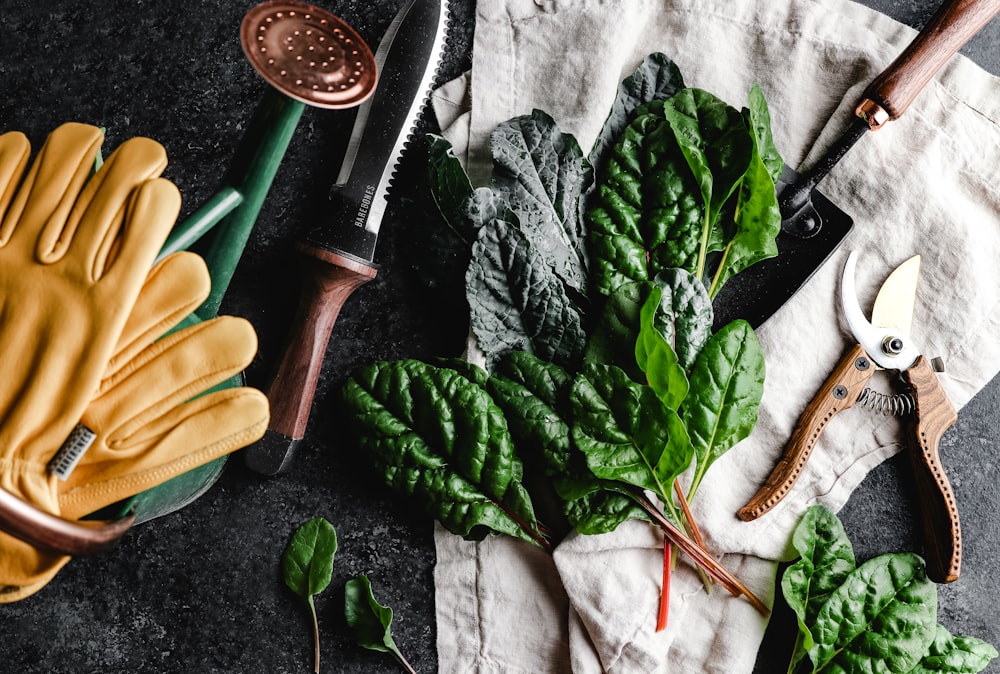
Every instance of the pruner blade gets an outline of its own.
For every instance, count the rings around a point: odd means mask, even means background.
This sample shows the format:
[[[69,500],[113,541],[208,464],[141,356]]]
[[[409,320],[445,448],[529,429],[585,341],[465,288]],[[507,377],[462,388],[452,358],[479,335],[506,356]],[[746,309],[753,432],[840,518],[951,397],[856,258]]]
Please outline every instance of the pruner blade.
[[[857,251],[851,251],[845,264],[841,286],[841,302],[842,310],[852,335],[879,367],[903,371],[911,367],[921,354],[909,337],[909,328],[914,307],[920,260],[919,255],[911,258],[896,268],[883,284],[878,294],[872,314],[872,322],[867,319],[858,299],[855,282],[855,271],[858,255]]]

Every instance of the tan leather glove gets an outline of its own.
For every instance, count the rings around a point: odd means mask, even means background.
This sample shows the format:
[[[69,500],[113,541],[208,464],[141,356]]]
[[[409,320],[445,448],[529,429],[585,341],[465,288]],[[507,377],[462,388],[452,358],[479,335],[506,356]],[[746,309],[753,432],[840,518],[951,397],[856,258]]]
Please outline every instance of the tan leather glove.
[[[28,160],[29,146],[21,133],[0,135],[0,176],[9,180],[2,190],[0,233],[0,373],[0,487],[49,512],[59,512],[53,476],[45,469],[49,459],[74,427],[96,391],[143,282],[179,211],[180,195],[171,182],[158,178],[167,161],[161,145],[140,137],[124,142],[91,178],[97,152],[104,136],[96,127],[67,123],[51,133],[16,193],[12,190]],[[24,543],[4,536],[1,560],[9,582],[28,580],[37,572],[34,557]]]
[[[80,420],[94,438],[66,479],[55,482],[60,515],[73,520],[103,508],[256,441],[263,435],[269,420],[267,399],[262,392],[246,387],[227,388],[199,395],[243,370],[253,358],[257,344],[253,328],[245,319],[225,315],[178,331],[141,350],[134,358],[109,368],[99,392]],[[0,557],[0,604],[20,600],[40,590],[70,560],[69,556],[50,553],[29,546],[20,552],[19,570],[34,568],[33,573],[10,573],[5,554]]]

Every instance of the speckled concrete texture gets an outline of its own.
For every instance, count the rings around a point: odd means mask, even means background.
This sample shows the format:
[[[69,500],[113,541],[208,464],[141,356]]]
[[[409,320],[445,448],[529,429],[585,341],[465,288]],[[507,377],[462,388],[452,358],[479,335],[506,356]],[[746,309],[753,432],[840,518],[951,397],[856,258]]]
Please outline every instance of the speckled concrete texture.
[[[459,355],[465,335],[463,290],[438,274],[432,206],[425,190],[423,149],[414,147],[402,164],[376,255],[380,274],[350,297],[334,331],[308,432],[291,472],[268,480],[247,471],[237,456],[208,493],[181,512],[137,526],[112,553],[74,561],[39,595],[0,609],[0,668],[1,672],[287,673],[312,671],[312,640],[306,607],[281,582],[279,559],[291,533],[304,520],[323,515],[336,526],[340,540],[331,588],[317,598],[325,672],[369,673],[402,671],[389,656],[361,650],[347,636],[342,616],[343,582],[361,572],[371,576],[379,600],[394,607],[394,637],[418,672],[436,672],[432,523],[411,505],[388,493],[344,440],[335,394],[352,368],[380,359]],[[244,58],[238,40],[239,23],[253,0],[187,2],[164,0],[70,2],[66,0],[1,0],[0,11],[0,130],[22,129],[38,148],[48,132],[63,121],[76,120],[106,126],[109,150],[128,137],[147,134],[165,144],[171,162],[166,174],[181,187],[186,215],[213,192],[265,87]],[[306,109],[222,309],[249,318],[259,331],[260,353],[248,372],[248,382],[264,388],[280,356],[298,296],[298,260],[292,246],[296,230],[317,221],[340,161],[354,113]],[[1000,382],[994,382],[965,409],[942,443],[942,455],[962,510],[966,557],[961,580],[941,589],[940,621],[955,633],[973,634],[1000,645],[1000,588],[994,571],[1000,552],[1000,492],[997,488],[997,410]],[[873,472],[842,513],[860,559],[893,550],[920,550],[908,477],[903,461],[892,460]],[[396,0],[318,2],[353,25],[374,46],[399,4]],[[470,67],[474,0],[452,0],[451,46],[439,79],[443,82]],[[762,651],[758,672],[783,671],[794,636],[788,616],[778,612]],[[965,52],[993,72],[1000,72],[1000,26],[991,26]],[[915,27],[923,24],[936,2],[865,2]]]

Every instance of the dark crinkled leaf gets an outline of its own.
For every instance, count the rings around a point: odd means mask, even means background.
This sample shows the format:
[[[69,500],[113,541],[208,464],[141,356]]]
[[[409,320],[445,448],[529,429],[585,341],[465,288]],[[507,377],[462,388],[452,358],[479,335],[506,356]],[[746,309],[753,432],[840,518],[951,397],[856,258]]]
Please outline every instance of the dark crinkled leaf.
[[[343,397],[362,448],[371,454],[375,468],[389,486],[416,499],[450,531],[470,539],[482,538],[489,529],[535,542],[539,538],[531,503],[521,483],[523,468],[515,453],[504,415],[485,390],[454,369],[438,368],[412,359],[372,364],[355,371],[344,384]]]
[[[470,238],[470,245],[476,238],[478,231],[486,225],[496,220],[500,220],[509,223],[517,223],[517,217],[511,210],[507,202],[487,187],[481,187],[474,190],[470,196],[464,203],[463,214],[473,228],[472,234]]]
[[[705,473],[715,460],[752,432],[757,420],[765,373],[765,361],[763,352],[751,326],[743,320],[737,320],[727,325],[710,337],[701,350],[690,373],[690,391],[681,409],[681,415],[688,430],[697,462],[689,497],[693,495]]]
[[[631,75],[624,79],[620,85],[609,115],[589,155],[591,163],[596,167],[603,166],[608,153],[621,134],[634,111],[641,105],[650,101],[667,99],[685,87],[679,68],[663,53],[652,53],[647,56]]]
[[[997,648],[975,637],[953,637],[946,628],[937,625],[935,637],[928,651],[921,660],[908,674],[975,674],[986,668],[990,661],[998,657]]]
[[[818,613],[812,632],[815,643],[808,653],[816,672],[906,672],[912,669],[929,650],[935,634],[937,603],[937,588],[926,578],[923,562],[918,556],[908,553],[882,555],[866,562],[850,573],[844,582],[829,597]]]
[[[797,650],[793,657],[796,663],[815,643],[809,626],[813,625],[820,609],[835,589],[840,586],[856,566],[852,545],[840,521],[834,513],[822,505],[814,505],[801,517],[792,534],[791,543],[800,558],[786,569],[781,580],[781,589],[786,602],[796,615],[801,636]]]
[[[307,599],[324,591],[331,581],[333,563],[338,544],[335,530],[332,524],[320,516],[309,520],[301,525],[293,534],[282,557],[283,574],[286,585],[299,596]]]
[[[714,312],[712,303],[703,284],[691,274],[681,269],[665,269],[655,276],[654,282],[661,290],[660,307],[654,317],[654,324],[675,350],[680,364],[686,370],[690,370],[702,348],[711,335],[714,318]]]
[[[575,303],[567,296],[565,287],[551,271],[542,257],[516,227],[498,220],[482,228],[473,249],[473,259],[467,274],[467,293],[471,314],[471,326],[480,347],[491,360],[504,352],[515,350],[529,351],[545,359],[561,364],[574,363],[582,354],[585,342],[581,316]]]
[[[676,413],[662,403],[651,388],[632,381],[624,371],[614,366],[589,365],[574,381],[570,396],[573,412],[572,436],[575,444],[586,456],[588,468],[599,478],[621,482],[651,490],[664,499],[670,499],[673,480],[691,463],[692,452],[685,428]]]
[[[475,237],[475,229],[468,216],[466,205],[473,196],[473,188],[466,172],[453,152],[451,143],[441,136],[434,134],[427,134],[428,152],[428,178],[431,194],[439,210],[449,227],[470,247]]]
[[[554,272],[564,283],[582,292],[587,290],[587,262],[582,215],[583,197],[593,182],[593,171],[574,137],[561,132],[552,118],[540,110],[534,110],[531,115],[520,116],[497,126],[491,137],[490,146],[494,161],[494,168],[491,185],[494,192],[508,203],[517,215],[522,232],[543,257]]]
[[[524,352],[510,352],[496,362],[488,383],[488,390],[507,417],[511,433],[519,450],[537,453],[546,475],[563,503],[563,510],[572,526],[584,533],[611,531],[625,519],[644,517],[641,511],[629,498],[618,493],[606,491],[604,483],[593,475],[587,467],[584,456],[571,445],[569,424],[563,413],[573,378],[563,368]]]

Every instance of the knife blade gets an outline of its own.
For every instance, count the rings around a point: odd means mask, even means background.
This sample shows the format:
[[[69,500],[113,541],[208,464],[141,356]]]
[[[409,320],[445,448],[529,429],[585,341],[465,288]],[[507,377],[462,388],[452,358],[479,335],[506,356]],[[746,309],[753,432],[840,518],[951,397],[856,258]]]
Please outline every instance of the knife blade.
[[[244,452],[248,468],[265,475],[276,475],[287,469],[305,432],[326,348],[341,308],[353,292],[376,276],[375,250],[395,170],[425,105],[444,49],[448,18],[447,0],[405,0],[376,48],[375,59],[379,74],[374,95],[360,106],[336,183],[331,189],[330,216],[326,221],[304,231],[297,248],[305,256],[305,277],[299,307],[290,340],[268,392],[271,408],[271,423],[263,438]]]
[[[886,69],[869,84],[856,107],[854,116],[840,136],[815,163],[800,173],[786,165],[776,186],[783,226],[777,240],[778,256],[761,262],[735,277],[723,289],[716,300],[716,327],[738,318],[745,318],[755,327],[762,324],[803,286],[839,246],[853,228],[853,219],[817,189],[818,185],[856,143],[873,131],[901,116],[924,87],[954,54],[1000,12],[1000,0],[952,0],[943,4],[913,40]]]

